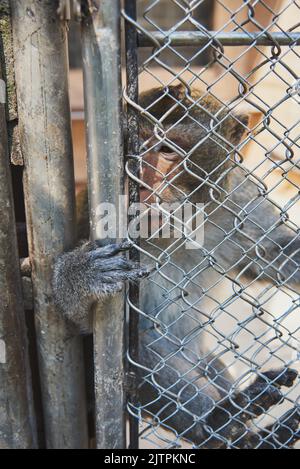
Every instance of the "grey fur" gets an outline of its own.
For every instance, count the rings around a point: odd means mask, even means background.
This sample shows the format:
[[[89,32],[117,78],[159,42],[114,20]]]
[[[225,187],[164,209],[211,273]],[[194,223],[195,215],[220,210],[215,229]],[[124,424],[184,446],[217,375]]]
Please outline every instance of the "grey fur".
[[[149,270],[138,265],[120,256],[119,254],[130,249],[130,244],[127,242],[100,247],[97,242],[85,242],[72,251],[63,254],[56,259],[53,271],[53,284],[54,300],[57,307],[62,313],[68,321],[72,322],[79,330],[82,334],[91,332],[91,320],[90,316],[91,306],[96,302],[121,290],[125,281],[135,281],[145,277],[149,274]]]
[[[168,247],[169,259],[162,268],[152,272],[148,281],[141,284],[140,309],[145,312],[140,321],[140,362],[137,366],[140,372],[140,399],[146,414],[160,420],[161,424],[202,447],[212,448],[223,447],[231,440],[239,448],[288,446],[295,443],[297,436],[293,434],[300,423],[298,407],[280,420],[272,437],[267,430],[254,433],[249,427],[250,420],[282,402],[281,386],[292,386],[297,376],[296,371],[286,368],[262,373],[256,372],[256,380],[242,392],[233,390],[234,382],[221,360],[203,347],[200,328],[207,318],[199,300],[213,283],[225,276],[241,288],[247,283],[247,279],[266,280],[277,286],[287,283],[299,292],[300,272],[300,250],[299,233],[293,230],[268,199],[268,195],[256,183],[251,181],[246,171],[228,156],[230,145],[219,145],[209,139],[190,156],[191,169],[196,171],[195,182],[185,175],[180,179],[181,189],[175,197],[184,197],[182,187],[189,193],[193,191],[193,202],[203,202],[206,216],[204,246],[196,250],[178,249],[173,240],[155,240],[155,244],[142,246],[146,252],[152,249],[151,255],[158,256]],[[116,255],[129,245],[100,248],[97,243],[85,243],[73,251],[59,257],[54,267],[53,286],[56,303],[65,316],[86,333],[89,329],[89,311],[92,303],[119,290],[123,281],[142,279],[153,269],[139,267]],[[200,130],[182,121],[180,125],[186,127],[182,131],[186,144],[192,148],[203,134],[203,128],[209,129],[211,118],[201,107],[196,116],[203,124]],[[244,116],[239,116],[236,121],[231,117],[219,127],[223,137],[236,146],[248,121]],[[149,107],[149,101],[157,101],[157,93],[150,94],[140,100],[144,108]],[[219,104],[207,97],[201,104],[217,111]],[[153,134],[153,129],[145,121],[141,124],[146,137]],[[161,109],[165,112],[167,108],[163,105],[157,109],[149,109],[159,118]],[[179,98],[183,91],[175,87],[168,90]],[[87,225],[87,212],[79,218]],[[181,136],[174,129],[174,139]],[[149,265],[150,259],[145,256],[144,263]],[[180,109],[174,119],[180,118]],[[191,106],[188,98],[185,107]],[[291,424],[291,431],[287,427],[287,422]],[[242,270],[245,276],[238,276]]]

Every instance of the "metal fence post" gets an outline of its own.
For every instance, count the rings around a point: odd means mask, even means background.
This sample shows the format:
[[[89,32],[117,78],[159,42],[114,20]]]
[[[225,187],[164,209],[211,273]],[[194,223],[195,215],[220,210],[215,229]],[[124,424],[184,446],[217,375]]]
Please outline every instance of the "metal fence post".
[[[46,0],[11,0],[13,26],[15,65],[20,127],[21,145],[25,167],[24,176],[27,222],[34,294],[34,305],[44,412],[47,448],[67,448],[71,449],[87,447],[86,403],[84,385],[82,343],[80,337],[74,337],[54,307],[52,301],[51,281],[53,260],[56,255],[73,246],[75,239],[74,183],[69,99],[68,94],[68,73],[66,28],[57,15],[58,2]]]
[[[93,2],[83,21],[82,33],[85,94],[86,127],[87,133],[88,168],[91,232],[92,239],[102,238],[97,229],[98,206],[102,202],[112,203],[118,212],[119,195],[122,194],[123,162],[121,123],[121,80],[119,35],[120,5],[118,0],[102,0]],[[124,392],[123,388],[124,374],[123,366],[124,340],[124,298],[121,294],[97,307],[94,316],[94,347],[97,448],[125,448]]]
[[[137,32],[135,26],[127,21],[125,25],[126,68],[127,96],[131,101],[138,102],[138,73]],[[132,361],[138,363],[139,347],[139,315],[131,305],[138,306],[139,302],[139,284],[134,284],[129,286],[129,307],[128,341],[127,345],[128,353]],[[130,172],[139,178],[139,164],[136,159],[130,157],[139,153],[139,115],[137,111],[128,104],[126,109],[127,121],[126,155],[128,155],[128,163],[130,166]],[[138,449],[139,445],[139,422],[137,418],[129,412],[129,432],[130,448]],[[129,401],[128,405],[136,405],[138,401],[138,380],[136,374],[136,369],[128,364],[130,376],[132,377],[133,385],[128,394]],[[139,184],[129,177],[128,185],[129,197],[129,205],[140,202]],[[125,19],[127,15],[136,21],[137,15],[136,1],[126,0],[124,6],[123,15]],[[140,260],[140,254],[137,248],[131,254],[131,259],[138,263]],[[139,244],[139,240],[135,240],[137,247]]]
[[[1,69],[0,72],[0,241],[0,372],[0,449],[25,449],[36,448],[36,431],[32,397],[31,382],[26,331],[17,243],[10,170],[9,169],[9,162],[5,108],[6,89],[5,83],[1,78]]]

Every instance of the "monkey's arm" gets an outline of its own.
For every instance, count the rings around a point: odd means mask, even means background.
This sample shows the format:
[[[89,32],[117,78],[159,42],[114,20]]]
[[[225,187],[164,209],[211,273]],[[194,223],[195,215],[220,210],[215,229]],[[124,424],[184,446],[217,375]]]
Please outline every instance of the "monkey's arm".
[[[293,288],[299,291],[300,279],[300,233],[286,222],[282,220],[279,210],[275,209],[272,203],[264,199],[257,208],[255,208],[247,221],[245,221],[244,227],[237,235],[237,239],[246,246],[245,256],[243,261],[246,275],[254,278],[267,280],[277,285],[285,285]]]
[[[255,183],[245,179],[241,172],[236,171],[233,189],[227,199],[215,212],[210,218],[215,223],[214,228],[207,238],[209,239],[209,249],[213,254],[221,270],[230,275],[234,270],[250,279],[267,280],[274,284],[280,285],[285,284],[293,288],[299,289],[300,279],[300,234],[296,227],[289,223],[266,195],[259,193],[258,187]]]
[[[247,262],[245,261],[245,274],[250,277],[261,280],[267,280],[277,285],[285,285],[299,291],[300,279],[300,236],[284,224],[272,227],[267,234],[262,235],[260,239],[255,242],[247,254]]]
[[[118,254],[130,249],[131,245],[127,242],[112,244],[103,247],[100,242],[84,242],[74,250],[61,255],[55,260],[53,271],[53,288],[54,302],[65,318],[75,325],[83,334],[91,331],[90,310],[93,303],[114,294],[122,289],[123,282],[130,280],[135,281],[148,275],[148,270],[126,259]],[[78,234],[83,235],[88,235],[88,222],[87,193],[85,190],[80,197],[78,205],[79,211],[77,215],[78,219]]]
[[[291,430],[284,427],[287,417],[279,421],[275,432],[270,439],[268,432],[254,433],[250,427],[251,421],[265,413],[274,406],[283,402],[284,396],[283,387],[292,387],[297,377],[297,371],[286,367],[265,372],[258,372],[254,382],[243,390],[237,390],[224,364],[216,357],[211,360],[202,359],[198,366],[191,367],[191,363],[173,347],[168,347],[168,343],[164,343],[164,359],[160,353],[146,347],[141,351],[144,355],[145,360],[141,380],[140,398],[146,414],[157,417],[160,423],[167,428],[176,430],[177,434],[189,440],[204,449],[222,448],[231,442],[235,448],[258,448],[264,445],[264,437],[269,438],[266,447],[278,447],[275,443],[277,435],[281,435],[281,443],[286,446],[293,445],[300,437],[296,434],[292,440],[291,434],[298,429],[299,417],[297,405],[292,412],[293,418]],[[168,352],[173,349],[173,358]],[[224,369],[226,374],[221,376]]]

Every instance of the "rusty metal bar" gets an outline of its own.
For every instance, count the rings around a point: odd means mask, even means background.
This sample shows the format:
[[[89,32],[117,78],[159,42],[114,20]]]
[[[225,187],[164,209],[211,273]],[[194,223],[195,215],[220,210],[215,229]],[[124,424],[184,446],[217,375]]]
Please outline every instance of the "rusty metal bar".
[[[35,419],[33,407],[33,399],[31,385],[31,379],[23,304],[21,279],[18,254],[16,231],[9,160],[5,109],[6,89],[5,83],[2,79],[0,70],[0,241],[0,373],[0,449],[25,449],[36,448],[37,444]]]
[[[138,69],[137,46],[137,32],[135,26],[128,21],[125,23],[126,59],[127,94],[130,100],[138,103]],[[126,155],[137,155],[139,152],[139,116],[135,109],[128,105],[126,113],[127,119],[127,126]],[[130,306],[129,311],[128,340],[127,349],[130,356],[134,362],[138,362],[139,340],[139,314]],[[129,447],[137,449],[139,446],[139,423],[137,418],[129,412]],[[129,366],[130,382],[131,384],[128,395],[129,400],[128,405],[132,404],[136,405],[138,398],[136,370],[131,366]],[[135,181],[129,178],[129,205],[140,202],[139,185]],[[125,15],[136,21],[137,16],[136,5],[136,1],[130,0],[125,0]],[[129,293],[130,303],[138,306],[139,302],[139,284],[134,284],[129,286]],[[129,157],[129,163],[131,167],[131,171],[139,178],[139,165]],[[131,259],[138,263],[140,259],[139,251],[136,249],[131,252]]]
[[[103,239],[103,234],[97,224],[99,220],[99,207],[102,202],[113,204],[118,214],[119,202],[119,195],[123,193],[123,157],[121,123],[121,78],[120,55],[120,5],[118,0],[93,1],[94,6],[89,8],[83,21],[82,32],[86,122],[88,161],[89,200],[90,204],[91,235],[92,239]],[[97,307],[94,314],[94,352],[95,374],[96,419],[97,448],[125,448],[124,372],[124,294],[119,294]]]
[[[152,47],[156,45],[156,43],[162,44],[169,43],[173,46],[203,46],[210,43],[212,41],[220,43],[224,46],[249,46],[253,45],[260,46],[272,46],[276,44],[283,46],[300,45],[300,33],[292,33],[288,32],[284,33],[269,33],[266,35],[261,32],[252,33],[248,32],[243,33],[237,32],[225,32],[217,33],[214,31],[207,31],[207,33],[203,33],[198,31],[178,31],[168,34],[155,31],[147,31],[147,35],[139,35],[139,39],[138,41],[139,47]]]
[[[25,170],[24,175],[25,197],[29,242],[29,253],[31,259],[35,317],[44,413],[47,448],[71,449],[87,447],[86,405],[83,368],[82,340],[74,336],[53,306],[51,282],[53,258],[60,253],[72,247],[75,240],[74,182],[69,100],[68,93],[68,72],[66,30],[65,24],[59,20],[57,13],[57,2],[42,0],[11,0],[13,27],[15,64],[22,154],[24,158]]]

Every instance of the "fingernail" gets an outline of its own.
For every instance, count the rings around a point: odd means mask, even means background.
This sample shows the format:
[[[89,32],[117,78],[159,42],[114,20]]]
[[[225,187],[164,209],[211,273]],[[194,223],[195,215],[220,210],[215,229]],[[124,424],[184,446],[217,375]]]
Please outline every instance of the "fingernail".
[[[125,241],[121,244],[121,248],[125,250],[126,249],[128,249],[132,247],[132,243],[129,241]]]

